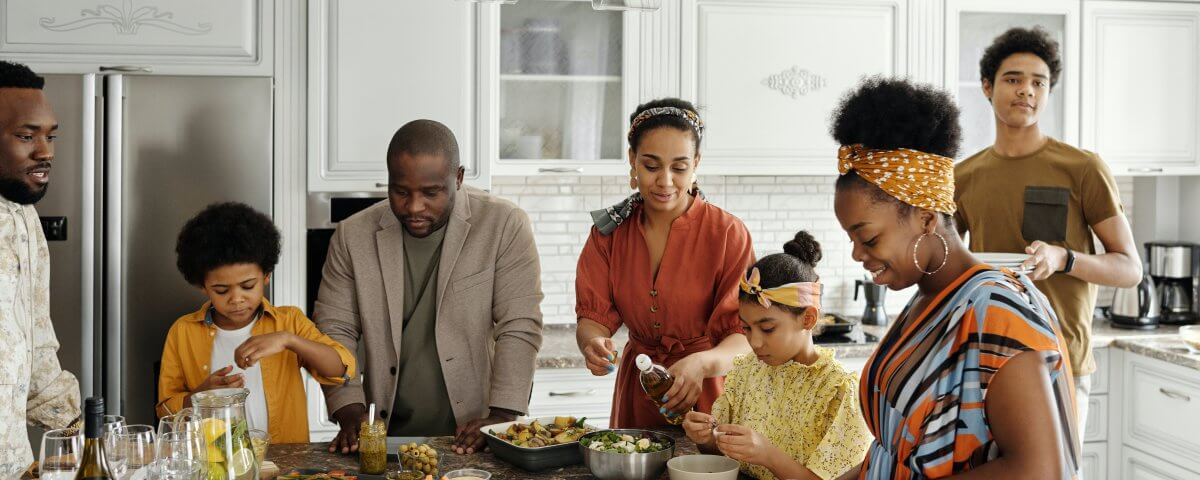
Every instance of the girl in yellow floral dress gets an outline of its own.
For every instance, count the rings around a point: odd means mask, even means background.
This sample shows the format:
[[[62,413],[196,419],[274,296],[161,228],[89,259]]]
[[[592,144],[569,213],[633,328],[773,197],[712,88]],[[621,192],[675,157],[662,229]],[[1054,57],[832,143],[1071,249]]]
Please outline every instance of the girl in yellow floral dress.
[[[820,316],[820,286],[814,268],[821,255],[819,243],[803,230],[784,246],[784,252],[763,257],[749,271],[740,285],[740,317],[755,356],[739,355],[726,378],[725,390],[713,406],[712,415],[695,411],[688,413],[683,426],[688,437],[708,452],[719,452],[741,463],[741,470],[759,479],[835,479],[861,461],[872,439],[859,409],[856,376],[834,360],[832,350],[814,345],[813,331]]]

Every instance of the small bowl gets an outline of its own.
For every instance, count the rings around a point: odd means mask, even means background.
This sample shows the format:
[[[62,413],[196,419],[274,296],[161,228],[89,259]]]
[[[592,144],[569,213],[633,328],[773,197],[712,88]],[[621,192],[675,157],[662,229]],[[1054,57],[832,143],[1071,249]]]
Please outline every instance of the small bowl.
[[[579,447],[582,453],[584,463],[595,477],[601,480],[647,480],[658,479],[667,468],[667,462],[674,456],[675,442],[670,436],[655,431],[632,429],[615,429],[593,432],[582,437]],[[610,431],[622,435],[628,435],[638,438],[649,438],[666,446],[663,450],[647,453],[620,453],[597,451],[583,446],[583,439]]]
[[[447,473],[441,478],[448,479],[454,479],[459,478],[475,480],[491,480],[491,473],[486,471],[475,469],[459,469]]]
[[[667,462],[667,466],[671,480],[736,480],[740,467],[740,463],[725,456],[713,455],[686,455],[674,458]]]
[[[1179,333],[1181,338],[1191,351],[1191,353],[1200,354],[1200,325],[1180,326]]]

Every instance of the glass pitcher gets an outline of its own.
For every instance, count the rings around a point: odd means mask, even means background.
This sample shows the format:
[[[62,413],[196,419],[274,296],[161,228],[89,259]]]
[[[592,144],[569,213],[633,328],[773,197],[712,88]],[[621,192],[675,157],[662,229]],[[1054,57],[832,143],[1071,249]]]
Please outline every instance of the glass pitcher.
[[[258,480],[258,464],[250,437],[250,430],[246,414],[245,403],[250,391],[243,388],[227,388],[204,391],[193,394],[191,398],[194,413],[200,418],[204,444],[204,450],[210,478],[234,480]]]

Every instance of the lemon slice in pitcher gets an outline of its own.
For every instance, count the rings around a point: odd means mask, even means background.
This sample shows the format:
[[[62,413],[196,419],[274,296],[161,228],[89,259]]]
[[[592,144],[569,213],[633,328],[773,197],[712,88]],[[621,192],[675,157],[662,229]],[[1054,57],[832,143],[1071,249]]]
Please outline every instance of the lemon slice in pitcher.
[[[232,472],[233,478],[240,478],[251,470],[255,465],[256,461],[253,450],[249,448],[242,448],[235,452],[227,462]]]

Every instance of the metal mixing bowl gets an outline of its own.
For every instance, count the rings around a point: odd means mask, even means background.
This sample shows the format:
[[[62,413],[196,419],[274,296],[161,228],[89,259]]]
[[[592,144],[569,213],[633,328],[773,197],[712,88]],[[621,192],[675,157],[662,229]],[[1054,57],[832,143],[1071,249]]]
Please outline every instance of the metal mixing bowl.
[[[601,480],[650,480],[659,478],[666,469],[667,462],[674,456],[675,442],[670,436],[656,431],[632,429],[614,429],[589,433],[581,438],[580,448],[582,452],[584,463],[595,477]],[[667,446],[664,450],[648,453],[615,453],[592,450],[583,446],[583,439],[592,437],[605,432],[612,432],[622,435],[629,435],[635,438],[647,438]]]

